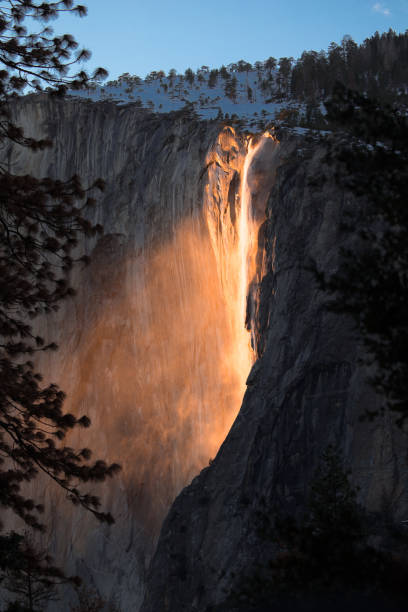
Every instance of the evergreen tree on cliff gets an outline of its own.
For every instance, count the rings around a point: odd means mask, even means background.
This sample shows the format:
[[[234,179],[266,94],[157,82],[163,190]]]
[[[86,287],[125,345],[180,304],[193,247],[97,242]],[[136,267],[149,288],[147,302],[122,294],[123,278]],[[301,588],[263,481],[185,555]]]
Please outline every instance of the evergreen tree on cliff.
[[[10,601],[7,608],[1,608],[7,612],[36,612],[45,608],[47,602],[58,600],[57,589],[59,585],[69,583],[78,586],[81,581],[76,577],[66,577],[60,569],[52,565],[52,558],[44,551],[38,548],[38,544],[32,541],[28,534],[22,535],[13,532],[0,538],[0,556],[1,586],[4,592],[10,593],[13,598],[18,597],[17,601]]]
[[[35,368],[35,356],[38,351],[55,350],[55,344],[35,335],[30,321],[34,318],[57,310],[60,303],[74,293],[68,282],[69,271],[78,260],[72,254],[80,238],[96,234],[102,228],[92,225],[86,218],[86,210],[94,204],[91,192],[104,186],[100,180],[85,189],[77,175],[66,181],[12,174],[4,162],[0,166],[0,507],[11,509],[31,527],[43,529],[38,514],[43,509],[41,504],[25,495],[21,487],[42,472],[64,489],[72,503],[81,505],[103,521],[112,522],[111,515],[100,510],[98,498],[81,489],[81,484],[104,480],[119,470],[116,464],[108,465],[102,460],[92,461],[90,449],[73,449],[63,443],[68,431],[76,427],[88,427],[91,421],[85,416],[77,417],[64,411],[64,392],[54,384],[43,384],[41,375]],[[25,0],[2,0],[0,5],[0,138],[4,149],[15,143],[35,151],[52,145],[49,141],[32,139],[14,122],[12,112],[13,100],[23,92],[49,90],[49,95],[63,95],[67,89],[78,89],[87,85],[91,77],[83,69],[71,75],[72,67],[90,55],[86,50],[80,50],[71,35],[55,36],[46,23],[64,11],[74,12],[83,17],[86,7],[73,5],[72,0],[49,2]],[[101,77],[105,71],[98,69],[92,78]]]
[[[340,453],[334,447],[328,446],[322,454],[320,464],[310,484],[304,515],[300,517],[282,514],[274,506],[274,499],[263,500],[254,516],[254,526],[260,542],[261,556],[257,562],[250,562],[241,575],[233,576],[236,586],[224,602],[217,606],[210,608],[205,612],[312,612],[372,610],[379,612],[399,612],[406,609],[407,585],[406,532],[398,525],[389,525],[388,545],[391,541],[394,550],[374,548],[378,517],[367,513],[357,501],[357,491],[350,483],[350,472],[344,469]]]

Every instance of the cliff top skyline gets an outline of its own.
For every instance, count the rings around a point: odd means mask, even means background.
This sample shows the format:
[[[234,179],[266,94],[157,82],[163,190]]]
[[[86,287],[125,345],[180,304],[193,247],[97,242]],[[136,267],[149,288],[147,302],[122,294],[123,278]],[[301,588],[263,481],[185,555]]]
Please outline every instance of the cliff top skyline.
[[[352,0],[345,0],[341,3],[321,0],[306,3],[302,0],[275,1],[255,0],[250,4],[241,0],[227,0],[222,3],[209,0],[205,3],[197,2],[158,0],[153,4],[134,3],[130,0],[119,0],[114,6],[107,0],[86,0],[89,15],[83,20],[70,15],[63,15],[55,24],[55,32],[71,32],[79,43],[92,51],[92,58],[86,65],[90,69],[101,65],[109,71],[110,78],[116,78],[125,71],[143,77],[154,69],[168,71],[173,68],[182,73],[189,67],[195,70],[203,65],[213,68],[243,59],[251,63],[270,57],[299,57],[304,50],[327,48],[331,41],[340,41],[344,34],[348,34],[359,44],[377,30],[383,32],[390,28],[403,33],[408,27],[408,0],[389,0],[385,1],[365,0],[357,3]]]

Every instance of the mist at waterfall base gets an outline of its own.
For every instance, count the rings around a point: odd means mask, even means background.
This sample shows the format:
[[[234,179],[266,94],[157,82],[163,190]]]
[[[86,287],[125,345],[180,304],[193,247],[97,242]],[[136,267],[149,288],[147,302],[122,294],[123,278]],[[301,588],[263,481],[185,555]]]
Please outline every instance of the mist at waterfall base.
[[[120,253],[120,237],[105,236],[94,252],[90,266],[83,274],[77,298],[70,303],[68,312],[60,313],[62,334],[57,358],[45,355],[41,369],[67,393],[66,409],[77,414],[91,414],[92,428],[72,434],[68,442],[76,447],[87,446],[99,457],[122,464],[122,472],[116,479],[95,487],[104,507],[114,515],[116,523],[111,529],[97,524],[94,518],[71,506],[53,484],[46,483],[45,506],[50,509],[46,542],[56,559],[67,559],[70,570],[96,583],[101,591],[107,593],[116,589],[143,591],[143,577],[164,517],[178,492],[215,457],[239,410],[245,390],[245,383],[255,357],[251,320],[247,308],[264,272],[258,250],[258,232],[265,218],[265,209],[271,173],[266,173],[278,144],[268,133],[239,147],[233,128],[224,128],[208,155],[203,202],[173,230],[166,241],[160,240],[148,249],[135,252],[126,247]],[[110,570],[114,557],[116,565],[135,566],[120,586]],[[81,291],[92,295],[84,310],[77,309],[77,302],[82,302]],[[60,538],[61,522],[72,532],[70,538]]]

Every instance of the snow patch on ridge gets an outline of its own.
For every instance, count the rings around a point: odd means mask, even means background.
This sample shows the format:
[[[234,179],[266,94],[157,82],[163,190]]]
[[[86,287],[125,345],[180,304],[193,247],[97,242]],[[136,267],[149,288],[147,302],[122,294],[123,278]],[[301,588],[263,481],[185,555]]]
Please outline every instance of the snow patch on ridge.
[[[218,117],[231,118],[235,116],[248,125],[254,126],[261,122],[277,119],[282,109],[290,109],[296,112],[302,110],[302,105],[286,98],[280,90],[278,72],[250,70],[246,72],[235,71],[228,68],[228,78],[223,78],[220,73],[213,88],[209,86],[210,70],[199,70],[195,73],[193,82],[188,81],[184,75],[168,76],[147,77],[143,80],[129,75],[123,75],[116,81],[109,82],[105,85],[99,85],[80,92],[71,92],[71,95],[96,101],[111,100],[121,105],[132,103],[158,113],[166,113],[180,110],[189,106],[203,119],[214,119]],[[225,90],[227,83],[235,82],[236,95],[228,96]]]

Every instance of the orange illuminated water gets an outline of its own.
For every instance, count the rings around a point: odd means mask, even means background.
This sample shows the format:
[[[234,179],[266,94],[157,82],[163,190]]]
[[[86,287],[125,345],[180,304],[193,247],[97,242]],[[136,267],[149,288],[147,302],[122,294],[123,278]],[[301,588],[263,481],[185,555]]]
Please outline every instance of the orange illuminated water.
[[[251,191],[248,182],[248,173],[254,158],[267,141],[267,139],[275,140],[269,132],[265,132],[255,144],[252,138],[248,140],[248,151],[244,163],[242,173],[240,195],[241,206],[239,222],[239,239],[238,254],[240,270],[239,291],[238,299],[239,319],[244,329],[247,316],[247,301],[249,286],[256,273],[256,257],[258,249],[258,232],[260,224],[260,220],[256,218],[251,209]],[[247,358],[247,363],[246,368],[248,373],[253,359],[253,352],[251,348],[250,339],[247,334],[246,339],[247,347],[245,351]],[[240,336],[245,335],[240,332]]]

